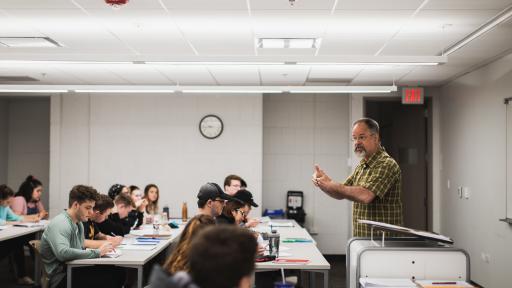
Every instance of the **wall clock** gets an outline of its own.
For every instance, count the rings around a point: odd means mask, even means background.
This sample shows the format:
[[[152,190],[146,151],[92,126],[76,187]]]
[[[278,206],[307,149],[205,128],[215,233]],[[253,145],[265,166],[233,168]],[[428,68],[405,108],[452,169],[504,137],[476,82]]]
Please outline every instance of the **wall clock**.
[[[203,136],[208,139],[214,139],[218,137],[222,134],[223,130],[223,123],[220,117],[216,115],[210,114],[205,116],[200,120],[199,125],[199,130],[202,136]]]

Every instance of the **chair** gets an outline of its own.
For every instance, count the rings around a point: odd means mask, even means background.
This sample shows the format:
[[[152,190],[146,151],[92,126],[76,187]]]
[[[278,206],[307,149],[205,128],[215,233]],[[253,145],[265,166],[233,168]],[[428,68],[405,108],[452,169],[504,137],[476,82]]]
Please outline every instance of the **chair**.
[[[40,240],[32,240],[28,242],[34,249],[36,256],[36,260],[34,260],[39,262],[35,265],[39,265],[42,269],[40,270],[42,271],[41,275],[36,275],[41,277],[40,283],[42,288],[48,288],[49,286],[49,278],[42,264],[40,250]],[[33,279],[36,281],[37,283],[37,279]]]

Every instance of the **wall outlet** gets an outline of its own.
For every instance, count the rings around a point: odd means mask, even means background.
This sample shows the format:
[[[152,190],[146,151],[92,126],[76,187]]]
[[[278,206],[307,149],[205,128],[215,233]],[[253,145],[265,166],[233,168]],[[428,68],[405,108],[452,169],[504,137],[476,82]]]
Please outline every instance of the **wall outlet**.
[[[461,200],[463,196],[463,187],[459,186],[458,188],[457,186],[457,190],[458,196]]]
[[[463,187],[463,195],[465,199],[469,199],[471,194],[469,187]]]

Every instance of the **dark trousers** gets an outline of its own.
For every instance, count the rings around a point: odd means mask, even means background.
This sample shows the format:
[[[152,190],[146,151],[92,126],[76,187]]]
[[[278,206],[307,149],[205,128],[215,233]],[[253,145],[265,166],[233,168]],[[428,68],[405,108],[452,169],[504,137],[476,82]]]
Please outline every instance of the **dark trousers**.
[[[126,278],[125,268],[121,267],[106,265],[94,265],[96,266],[79,267],[73,268],[72,279],[72,287],[84,288],[99,287],[110,287],[115,288],[123,286]],[[67,284],[67,279],[65,276],[62,281],[55,287],[59,288],[66,288]]]
[[[16,277],[19,278],[27,276],[25,263],[24,246],[31,240],[35,239],[35,233],[26,235],[7,240],[1,242],[0,249],[0,258],[8,257],[9,255],[13,255],[16,266]]]

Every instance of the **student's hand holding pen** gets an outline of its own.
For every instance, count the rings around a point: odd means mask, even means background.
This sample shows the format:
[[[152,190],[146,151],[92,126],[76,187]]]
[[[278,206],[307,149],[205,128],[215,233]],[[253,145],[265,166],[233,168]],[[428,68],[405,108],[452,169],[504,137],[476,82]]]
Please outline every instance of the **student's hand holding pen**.
[[[100,256],[103,256],[108,253],[112,251],[113,251],[114,247],[113,249],[112,243],[111,243],[107,241],[99,247],[100,252]]]
[[[107,235],[106,237],[107,241],[108,241],[113,244],[111,245],[114,247],[116,247],[120,245],[123,239],[123,237],[119,236],[109,236]]]

